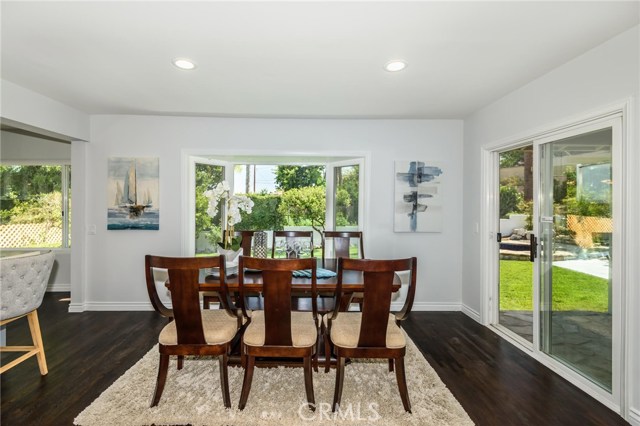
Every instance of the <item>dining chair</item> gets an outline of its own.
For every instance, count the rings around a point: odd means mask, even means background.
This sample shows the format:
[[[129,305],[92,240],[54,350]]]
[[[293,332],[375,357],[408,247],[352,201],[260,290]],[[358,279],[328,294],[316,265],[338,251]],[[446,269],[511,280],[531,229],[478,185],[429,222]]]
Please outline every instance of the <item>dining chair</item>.
[[[252,244],[252,237],[256,231],[244,230],[246,231],[235,231],[233,235],[241,237],[240,244],[243,251],[243,255],[249,256],[251,254]],[[219,302],[219,296],[217,292],[203,292],[202,296],[203,306],[204,309],[210,309],[211,303]]]
[[[326,258],[331,258],[336,259],[342,257],[351,258],[350,247],[352,239],[357,239],[358,243],[358,252],[355,258],[364,259],[363,233],[360,231],[323,231],[324,243],[322,246],[322,254],[323,266],[324,268]]]
[[[350,248],[352,239],[357,239],[358,243],[358,252],[355,258],[364,259],[363,233],[360,231],[326,231],[323,233],[322,256],[322,260],[323,268],[326,267],[326,263],[327,259],[337,259],[341,257],[351,258]],[[353,294],[351,301],[353,303],[358,303],[360,311],[362,311],[362,301],[363,295],[360,291]],[[321,296],[326,297],[326,295]]]
[[[37,310],[41,305],[51,272],[55,256],[53,252],[49,251],[43,253],[37,252],[0,259],[0,281],[1,285],[0,300],[1,304],[0,315],[0,327],[26,316],[28,321],[33,344],[32,346],[4,346],[0,348],[0,352],[27,352],[14,360],[6,363],[0,369],[1,374],[35,355],[37,360],[41,376],[48,374],[48,370],[38,317]]]
[[[241,257],[239,267],[239,285],[241,310],[249,323],[242,338],[241,351],[242,361],[245,368],[242,390],[239,405],[240,410],[245,409],[252,383],[256,357],[303,358],[305,388],[309,407],[313,412],[315,408],[312,374],[312,364],[316,355],[316,345],[318,337],[316,258],[300,259],[269,259]],[[296,270],[311,270],[312,312],[301,312],[292,311],[292,273]],[[244,275],[244,268],[261,270],[263,279],[264,310],[248,311],[246,307]]]
[[[406,340],[399,324],[409,316],[414,300],[416,281],[416,267],[417,259],[413,258],[393,260],[363,260],[338,258],[336,297],[341,298],[343,273],[348,270],[362,272],[364,285],[363,312],[339,312],[337,303],[332,314],[326,314],[325,339],[325,372],[329,372],[332,346],[336,357],[336,379],[332,411],[336,411],[340,405],[344,381],[345,358],[387,358],[389,362],[389,371],[395,370],[399,391],[405,411],[412,412],[405,377],[404,358],[406,350]],[[390,305],[395,272],[410,270],[410,283],[407,296],[402,310],[395,314],[390,313]]]
[[[228,356],[232,343],[242,326],[242,317],[239,311],[232,311],[225,279],[225,256],[207,257],[164,257],[148,255],[145,258],[145,269],[147,289],[153,308],[163,316],[174,319],[164,327],[159,336],[159,350],[160,356],[156,387],[151,403],[151,407],[158,405],[163,392],[167,376],[170,356],[178,356],[178,368],[181,368],[182,359],[185,355],[202,356],[218,356],[222,395],[225,408],[231,407],[227,373]],[[224,309],[218,310],[201,310],[199,300],[199,274],[201,269],[220,267],[220,291],[221,303]],[[154,273],[155,268],[168,270],[169,286],[171,295],[172,309],[167,308],[158,295]]]
[[[309,252],[309,257],[313,257],[313,231],[273,231],[272,244],[272,252],[271,257],[275,259],[276,248],[278,239],[285,238],[284,247],[286,258],[299,258],[302,250],[306,248],[305,245],[308,244]]]

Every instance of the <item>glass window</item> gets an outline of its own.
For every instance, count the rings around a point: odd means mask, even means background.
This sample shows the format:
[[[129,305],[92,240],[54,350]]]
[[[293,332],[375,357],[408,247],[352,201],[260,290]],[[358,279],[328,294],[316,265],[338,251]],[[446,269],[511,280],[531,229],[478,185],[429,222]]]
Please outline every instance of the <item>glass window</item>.
[[[335,229],[344,231],[349,230],[358,230],[359,226],[358,220],[359,216],[359,198],[360,194],[359,181],[359,165],[346,165],[348,166],[335,167],[334,206],[335,204],[334,217]]]
[[[69,217],[70,195],[70,165],[2,165],[0,169],[0,248],[65,248],[70,246]]]

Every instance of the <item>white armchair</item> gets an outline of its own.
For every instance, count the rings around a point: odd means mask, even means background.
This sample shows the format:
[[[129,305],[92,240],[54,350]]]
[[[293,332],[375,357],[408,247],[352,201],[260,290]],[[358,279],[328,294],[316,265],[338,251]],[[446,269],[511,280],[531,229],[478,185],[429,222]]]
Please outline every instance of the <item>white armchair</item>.
[[[0,352],[27,352],[24,355],[0,367],[0,374],[24,361],[32,356],[36,355],[41,375],[46,375],[48,371],[37,313],[37,309],[42,302],[54,261],[54,255],[51,251],[30,253],[22,256],[9,257],[0,259],[0,326],[26,316],[28,320],[34,346],[0,346]]]

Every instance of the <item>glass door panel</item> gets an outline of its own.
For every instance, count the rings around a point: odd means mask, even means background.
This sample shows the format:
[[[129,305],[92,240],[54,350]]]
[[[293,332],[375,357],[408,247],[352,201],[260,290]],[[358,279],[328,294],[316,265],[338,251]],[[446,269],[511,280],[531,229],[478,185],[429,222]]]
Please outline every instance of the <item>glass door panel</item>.
[[[530,258],[530,237],[532,229],[533,185],[532,163],[533,157],[533,144],[503,152],[499,156],[499,210],[500,214],[499,263],[499,324],[505,327],[527,341],[533,343],[533,284],[533,264]]]
[[[609,391],[612,387],[612,281],[611,270],[613,225],[612,212],[613,181],[612,176],[612,127],[542,143],[539,147],[539,190],[540,278],[541,350],[550,355]]]

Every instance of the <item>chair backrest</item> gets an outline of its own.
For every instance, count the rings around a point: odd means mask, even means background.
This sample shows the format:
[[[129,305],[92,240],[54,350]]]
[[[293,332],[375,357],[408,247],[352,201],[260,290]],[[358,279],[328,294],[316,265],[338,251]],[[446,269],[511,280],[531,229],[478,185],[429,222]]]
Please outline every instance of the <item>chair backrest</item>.
[[[338,266],[336,296],[337,300],[341,299],[343,273],[347,270],[359,271],[363,272],[364,292],[362,311],[362,318],[359,335],[358,347],[386,347],[386,334],[395,274],[396,271],[411,271],[411,277],[407,297],[403,309],[396,316],[397,321],[404,320],[411,310],[415,293],[417,259],[413,258],[390,260],[365,260],[342,258],[338,258]],[[336,302],[334,316],[338,315],[339,306]]]
[[[364,259],[363,234],[359,231],[326,231],[323,233],[324,237],[324,243],[322,246],[322,254],[323,262],[328,256],[332,258],[341,258],[339,257],[351,258],[350,251],[350,244],[352,239],[357,239],[359,252],[357,257],[354,258]],[[331,243],[332,251],[328,250],[328,244]]]
[[[285,248],[287,258],[299,258],[300,249],[304,247],[300,244],[305,243],[304,239],[308,239],[310,257],[313,257],[313,231],[274,231],[272,240],[272,258],[275,258],[276,246],[276,239],[281,238],[285,238],[285,243],[284,250]]]
[[[296,270],[311,270],[312,300],[312,307],[313,317],[317,325],[317,289],[316,258],[298,259],[266,259],[241,256],[239,264],[239,286],[241,306],[245,315],[247,314],[245,310],[246,302],[244,292],[244,268],[262,270],[265,326],[265,345],[274,346],[292,346],[291,330],[292,290],[292,273]]]
[[[252,244],[252,240],[253,236],[256,231],[250,230],[245,230],[241,231],[235,231],[235,235],[241,237],[241,246],[243,249],[243,255],[247,256],[251,256]]]
[[[41,305],[48,283],[55,257],[54,252],[49,251],[9,257],[0,259],[0,281],[1,285],[0,298],[1,303],[0,312],[0,320],[17,317],[33,311]]]
[[[177,344],[206,344],[202,323],[202,316],[200,306],[199,273],[201,269],[210,268],[220,268],[220,300],[229,298],[225,277],[225,256],[207,257],[165,257],[146,255],[145,262],[147,288],[151,302],[155,309],[164,316],[173,317],[176,323],[177,337]],[[168,272],[172,305],[173,309],[168,309],[162,302],[158,296],[153,273],[154,268],[166,269]],[[236,315],[228,309],[231,305],[227,302],[222,304],[231,316]]]

